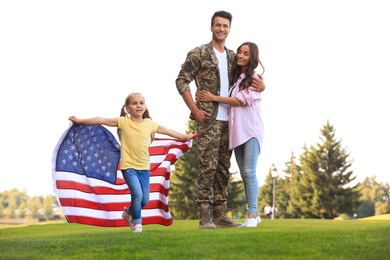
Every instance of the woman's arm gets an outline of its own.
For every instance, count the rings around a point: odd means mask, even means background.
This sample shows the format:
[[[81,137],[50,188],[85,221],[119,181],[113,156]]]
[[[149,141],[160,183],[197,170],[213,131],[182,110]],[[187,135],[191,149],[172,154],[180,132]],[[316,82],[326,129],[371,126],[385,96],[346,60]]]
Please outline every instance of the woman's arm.
[[[214,95],[208,91],[201,90],[196,92],[196,98],[200,101],[211,101],[223,103],[234,106],[240,106],[242,105],[240,101],[237,98],[233,97],[226,97],[218,96]]]

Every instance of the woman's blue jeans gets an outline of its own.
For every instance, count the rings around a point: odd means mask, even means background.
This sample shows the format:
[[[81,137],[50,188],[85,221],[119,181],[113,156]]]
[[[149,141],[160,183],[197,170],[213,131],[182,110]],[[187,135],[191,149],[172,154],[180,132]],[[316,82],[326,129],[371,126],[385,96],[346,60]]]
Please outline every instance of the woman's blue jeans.
[[[248,140],[248,141],[234,149],[235,158],[240,171],[241,177],[243,179],[245,190],[245,194],[247,199],[248,205],[248,214],[258,214],[257,204],[258,198],[258,182],[256,174],[257,161],[260,154],[260,149],[259,144],[256,138],[252,138]]]
[[[131,198],[131,203],[128,212],[132,217],[132,224],[138,224],[142,223],[141,212],[142,208],[146,206],[149,200],[150,184],[150,170],[138,170],[131,168],[122,171],[123,176],[130,190]]]

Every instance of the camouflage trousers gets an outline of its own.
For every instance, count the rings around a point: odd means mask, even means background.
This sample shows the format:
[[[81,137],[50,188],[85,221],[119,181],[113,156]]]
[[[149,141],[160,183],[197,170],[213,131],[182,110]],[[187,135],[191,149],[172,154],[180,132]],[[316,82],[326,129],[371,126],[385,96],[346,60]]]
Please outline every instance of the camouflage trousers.
[[[219,205],[227,201],[227,189],[230,176],[229,167],[230,169],[230,160],[232,152],[229,148],[229,142],[228,121],[216,121],[211,122],[204,122],[197,125],[197,131],[201,133],[197,140],[198,150],[199,169],[198,180],[198,197],[196,202],[199,204],[206,202],[212,205]]]

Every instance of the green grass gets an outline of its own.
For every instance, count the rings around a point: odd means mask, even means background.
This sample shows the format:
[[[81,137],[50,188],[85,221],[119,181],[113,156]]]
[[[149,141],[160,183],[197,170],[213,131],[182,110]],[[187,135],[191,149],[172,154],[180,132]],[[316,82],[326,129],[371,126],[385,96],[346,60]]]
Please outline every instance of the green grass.
[[[17,227],[9,227],[0,229],[0,259],[187,259],[319,259],[390,259],[390,215],[376,219],[372,218],[355,220],[292,220],[288,219],[265,220],[256,228],[235,228],[208,230],[198,230],[198,220],[174,220],[173,224],[168,227],[157,225],[144,225],[142,233],[133,233],[128,227],[118,228],[107,228],[65,223],[40,224]]]

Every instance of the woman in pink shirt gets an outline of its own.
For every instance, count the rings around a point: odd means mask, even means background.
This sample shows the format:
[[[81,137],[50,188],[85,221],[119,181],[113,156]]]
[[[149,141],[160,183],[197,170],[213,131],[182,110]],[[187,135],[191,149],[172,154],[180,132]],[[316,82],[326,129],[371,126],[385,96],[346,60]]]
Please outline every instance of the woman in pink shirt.
[[[232,82],[230,82],[229,97],[216,96],[207,91],[197,91],[196,98],[201,101],[209,101],[225,103],[230,105],[229,120],[229,149],[234,150],[235,157],[244,183],[246,196],[248,204],[248,217],[242,226],[246,227],[255,227],[262,221],[258,215],[257,201],[258,199],[258,182],[256,174],[257,161],[261,151],[264,128],[261,116],[261,92],[251,91],[252,80],[252,76],[259,75],[255,70],[260,62],[264,72],[264,68],[259,59],[259,51],[257,45],[251,42],[245,42],[238,47],[237,52],[234,58],[235,65],[232,71]]]

